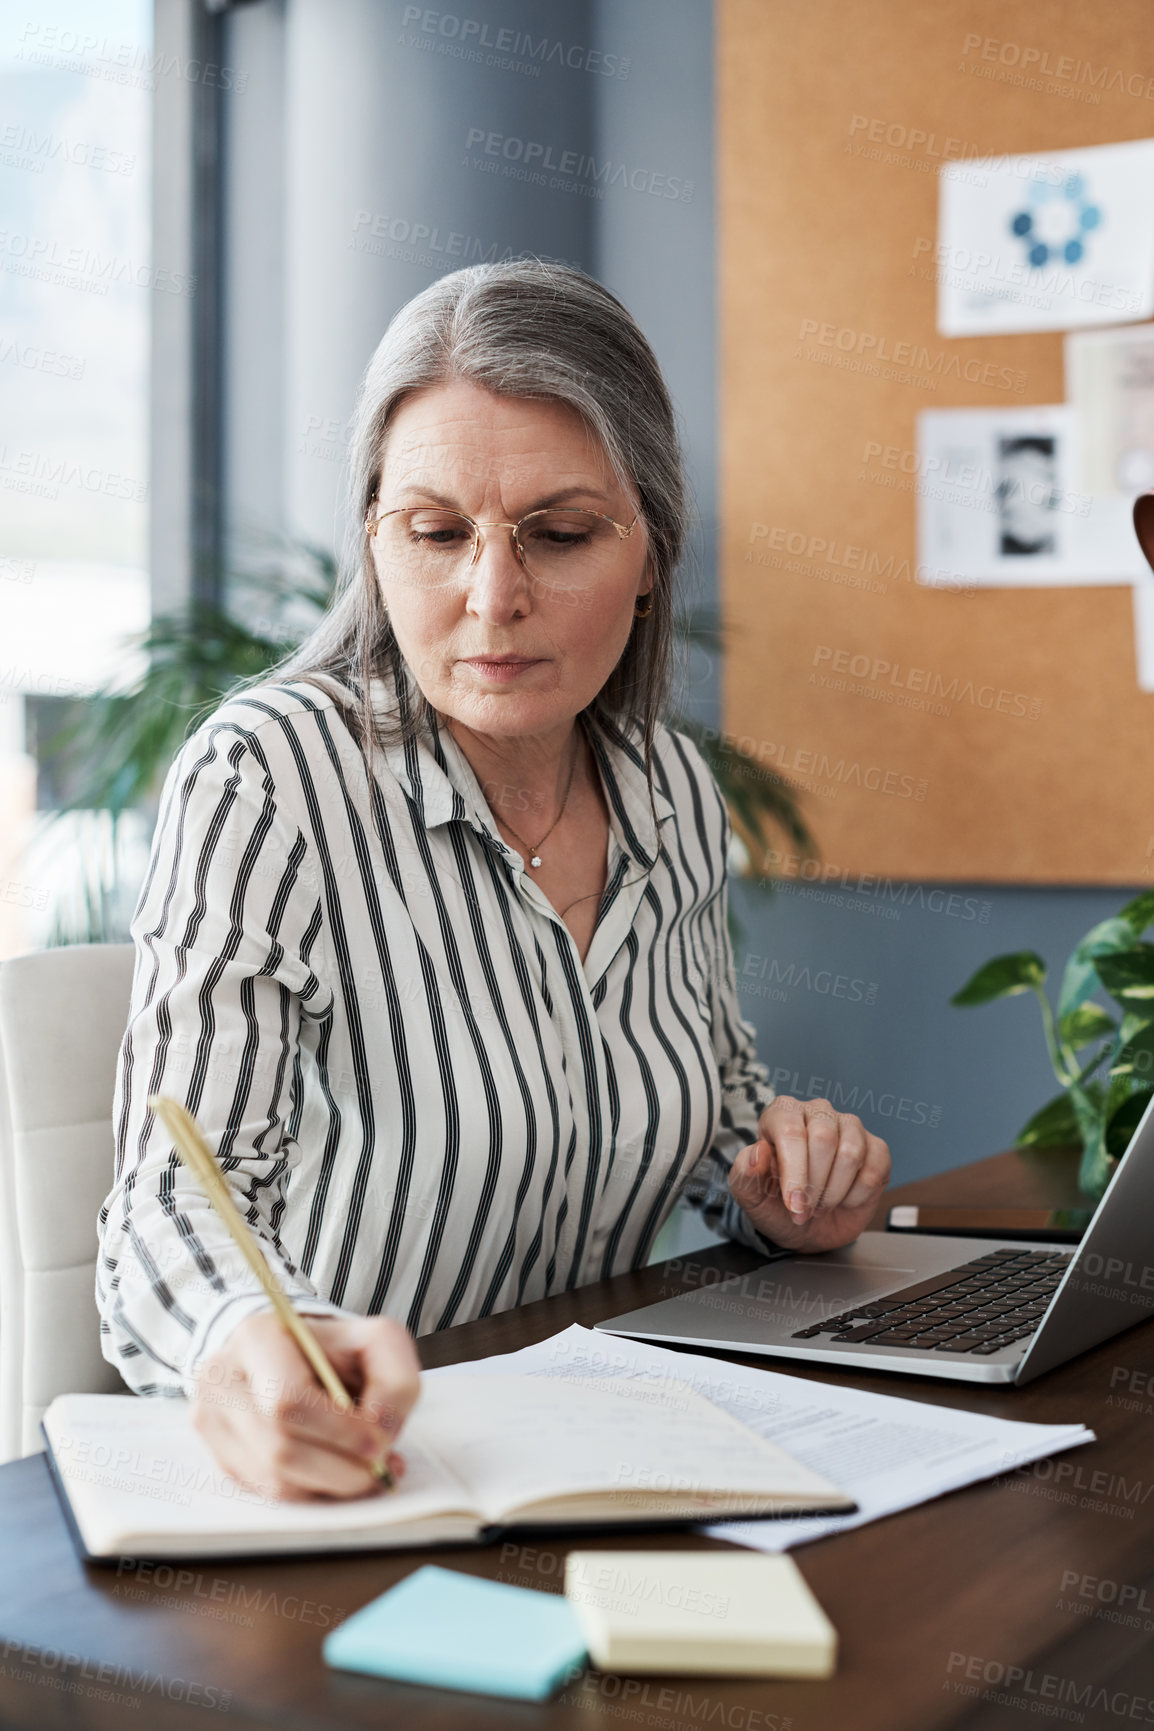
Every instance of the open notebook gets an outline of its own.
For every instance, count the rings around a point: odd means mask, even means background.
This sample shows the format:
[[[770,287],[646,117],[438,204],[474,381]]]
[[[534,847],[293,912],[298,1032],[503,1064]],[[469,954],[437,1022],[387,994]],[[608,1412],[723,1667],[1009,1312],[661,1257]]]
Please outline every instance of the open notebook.
[[[411,1547],[439,1543],[484,1542],[509,1527],[692,1521],[854,1510],[855,1502],[825,1479],[679,1381],[660,1376],[579,1384],[538,1375],[463,1373],[422,1380],[421,1395],[397,1442],[407,1467],[397,1489],[350,1501],[280,1502],[245,1489],[223,1472],[192,1426],[186,1402],[110,1395],[65,1395],[54,1399],[42,1420],[50,1461],[82,1548],[91,1558],[170,1558]]]

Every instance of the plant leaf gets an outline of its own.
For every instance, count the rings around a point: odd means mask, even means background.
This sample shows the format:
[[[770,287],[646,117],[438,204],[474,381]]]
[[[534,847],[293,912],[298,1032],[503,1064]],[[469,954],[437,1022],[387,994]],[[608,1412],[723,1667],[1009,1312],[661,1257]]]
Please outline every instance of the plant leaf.
[[[1154,889],[1143,892],[1123,907],[1119,912],[1118,918],[1127,921],[1136,936],[1140,936],[1154,921]]]
[[[803,858],[817,858],[815,841],[800,811],[791,784],[776,771],[736,747],[723,745],[716,732],[695,719],[679,713],[666,716],[667,726],[688,736],[695,744],[714,775],[734,819],[755,858],[764,858],[775,839],[768,826],[773,824],[784,830]],[[772,880],[773,872],[761,872],[758,876]]]
[[[1036,952],[1013,953],[994,958],[975,973],[963,988],[949,1000],[954,1006],[968,1006],[986,1003],[1005,996],[1019,994],[1042,984],[1047,976],[1045,964]]]
[[[1089,1086],[1089,1080],[1102,1063],[1114,1053],[1117,1043],[1116,1039],[1112,1039],[1104,1045],[1100,1047],[1082,1067],[1078,1075],[1069,1085],[1073,1087]]]
[[[1079,1137],[1084,1151],[1088,1152],[1101,1146],[1103,1131],[1103,1111],[1105,1092],[1100,1082],[1095,1080],[1082,1084],[1072,1084],[1067,1091],[1078,1127]]]
[[[1059,1025],[1059,1036],[1066,1043],[1076,1049],[1094,1040],[1114,1032],[1118,1025],[1101,1006],[1093,1003],[1084,1003],[1061,1018]]]
[[[1149,1102],[1154,1089],[1147,1085],[1133,1090],[1119,1105],[1108,1120],[1105,1130],[1105,1144],[1107,1153],[1116,1158],[1120,1157],[1125,1151]]]
[[[1022,1128],[1015,1139],[1014,1146],[1044,1148],[1081,1146],[1081,1136],[1073,1105],[1068,1093],[1063,1092],[1042,1107]]]
[[[1134,927],[1122,917],[1112,917],[1092,928],[1076,946],[1067,963],[1059,993],[1058,1016],[1063,1018],[1087,999],[1098,989],[1097,958],[1102,955],[1131,948],[1134,942]]]
[[[1127,1010],[1123,1018],[1113,1062],[1110,1071],[1110,1076],[1127,1075],[1154,1085],[1154,1019],[1147,1010]]]
[[[1142,943],[1115,953],[1098,957],[1096,966],[1104,988],[1127,1007],[1154,1006],[1154,945]]]
[[[141,678],[128,691],[106,686],[80,705],[80,719],[56,730],[45,743],[46,754],[64,759],[83,791],[62,810],[104,806],[116,816],[130,806],[146,804],[194,723],[211,712],[237,682],[263,673],[281,659],[328,604],[337,571],[332,556],[303,544],[292,551],[307,568],[288,577],[283,569],[247,573],[235,582],[232,605],[198,601],[182,612],[155,617],[146,631],[128,640],[143,649],[147,662]],[[279,613],[287,597],[304,607],[306,617],[296,631],[281,623]]]

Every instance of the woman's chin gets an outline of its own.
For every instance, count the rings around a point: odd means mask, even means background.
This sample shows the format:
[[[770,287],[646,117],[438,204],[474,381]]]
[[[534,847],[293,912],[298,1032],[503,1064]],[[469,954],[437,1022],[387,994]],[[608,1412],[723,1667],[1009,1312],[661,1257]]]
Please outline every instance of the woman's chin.
[[[550,731],[572,720],[582,705],[577,699],[562,698],[556,692],[540,693],[492,690],[487,692],[475,691],[446,693],[446,701],[435,705],[451,719],[470,729],[497,737],[508,738]]]

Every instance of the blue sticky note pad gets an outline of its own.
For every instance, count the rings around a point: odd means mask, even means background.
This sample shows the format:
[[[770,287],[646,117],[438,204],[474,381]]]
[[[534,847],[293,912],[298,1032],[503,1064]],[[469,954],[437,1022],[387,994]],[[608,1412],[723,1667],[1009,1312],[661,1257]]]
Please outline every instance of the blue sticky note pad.
[[[426,1565],[360,1610],[324,1638],[322,1655],[330,1666],[440,1687],[535,1700],[545,1699],[585,1662],[587,1647],[576,1613],[563,1597]]]

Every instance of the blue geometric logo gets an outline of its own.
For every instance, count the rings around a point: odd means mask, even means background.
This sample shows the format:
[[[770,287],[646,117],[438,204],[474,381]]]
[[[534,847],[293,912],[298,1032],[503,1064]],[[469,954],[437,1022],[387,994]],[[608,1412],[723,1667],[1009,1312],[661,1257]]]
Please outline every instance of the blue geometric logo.
[[[1010,231],[1024,243],[1027,264],[1037,269],[1057,260],[1073,265],[1083,262],[1088,234],[1100,226],[1103,219],[1102,210],[1088,198],[1083,175],[1071,172],[1059,185],[1033,180],[1028,191],[1026,207],[1018,211],[1010,221]]]

